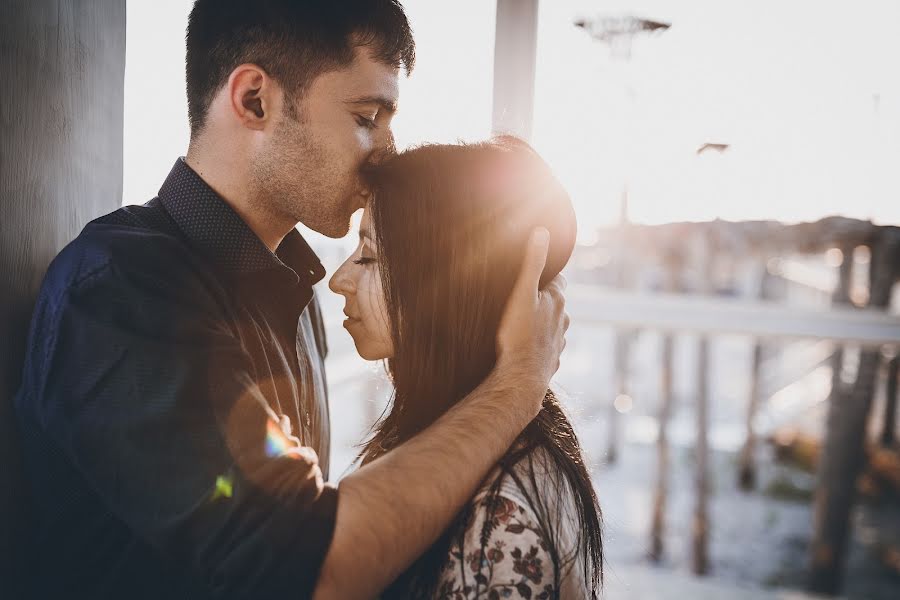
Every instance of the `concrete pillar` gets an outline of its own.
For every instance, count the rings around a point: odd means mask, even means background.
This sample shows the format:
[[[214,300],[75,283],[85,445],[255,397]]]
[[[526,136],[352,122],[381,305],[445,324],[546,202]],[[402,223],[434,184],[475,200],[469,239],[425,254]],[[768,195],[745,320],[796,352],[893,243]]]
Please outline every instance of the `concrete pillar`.
[[[494,134],[513,134],[528,141],[532,136],[535,71],[537,43],[538,0],[497,0],[494,71],[492,130]]]
[[[69,0],[6,0],[0,4],[0,77],[4,92],[0,110],[0,360],[0,598],[17,597],[11,590],[21,536],[27,534],[27,497],[23,483],[11,402],[19,383],[27,331],[34,298],[49,262],[91,219],[118,208],[122,194],[122,155],[125,46],[125,0],[94,0],[76,3]]]

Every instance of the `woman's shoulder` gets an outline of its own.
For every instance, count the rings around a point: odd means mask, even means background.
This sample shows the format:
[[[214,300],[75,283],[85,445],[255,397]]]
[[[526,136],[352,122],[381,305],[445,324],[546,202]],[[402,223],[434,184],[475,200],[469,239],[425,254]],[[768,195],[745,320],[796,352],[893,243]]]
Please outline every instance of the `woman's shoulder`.
[[[495,469],[482,485],[476,497],[488,495],[492,489],[498,489],[500,495],[528,505],[534,509],[539,507],[540,512],[556,513],[560,510],[567,512],[574,507],[574,490],[548,449],[540,445],[527,451],[513,454],[510,460],[506,461]]]
[[[471,515],[464,536],[452,545],[448,562],[442,574],[439,598],[477,598],[496,590],[501,598],[508,592],[518,592],[520,597],[543,598],[557,597],[554,587],[556,582],[555,561],[575,551],[572,531],[578,527],[575,515],[569,510],[571,490],[562,479],[558,469],[553,468],[552,456],[543,448],[536,448],[520,455],[513,463],[495,469],[485,481],[471,502]]]
[[[519,489],[502,481],[500,490],[493,489],[486,483],[472,501],[470,518],[464,534],[451,545],[449,556],[441,574],[437,598],[461,598],[506,597],[512,592],[516,597],[541,598],[554,598],[554,566],[549,551],[549,541],[533,509]]]

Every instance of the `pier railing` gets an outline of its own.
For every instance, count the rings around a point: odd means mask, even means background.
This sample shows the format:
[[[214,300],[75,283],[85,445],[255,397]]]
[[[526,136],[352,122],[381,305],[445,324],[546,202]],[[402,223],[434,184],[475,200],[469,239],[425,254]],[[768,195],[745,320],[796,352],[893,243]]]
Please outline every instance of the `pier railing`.
[[[826,360],[832,368],[832,383],[815,495],[815,514],[809,588],[816,593],[835,594],[840,591],[857,480],[865,463],[866,432],[883,361],[888,360],[887,397],[882,443],[893,445],[897,398],[897,356],[900,345],[900,315],[890,313],[894,285],[900,277],[900,229],[835,216],[813,223],[787,225],[771,222],[716,222],[639,226],[625,223],[601,236],[617,246],[606,254],[616,257],[605,276],[610,288],[573,284],[566,290],[574,326],[611,326],[617,333],[613,355],[616,387],[611,397],[627,395],[627,351],[636,330],[662,332],[659,376],[661,392],[658,413],[658,474],[653,510],[650,557],[661,557],[669,459],[667,425],[672,412],[673,338],[681,333],[699,336],[696,366],[696,503],[693,522],[693,569],[696,574],[707,573],[709,378],[709,338],[722,335],[744,335],[754,340],[746,424],[747,432],[740,458],[738,481],[744,489],[755,486],[756,412],[762,401],[763,342],[809,339],[833,341],[835,350]],[[771,269],[786,257],[829,254],[837,270],[833,289],[804,277],[792,282],[792,269]],[[732,273],[740,268],[757,273],[757,284],[741,297],[723,297],[712,293],[723,266]],[[636,274],[650,266],[664,282],[659,293],[634,292]],[[607,461],[615,463],[619,436],[614,403],[610,403]],[[841,380],[846,347],[859,348],[854,382]],[[852,257],[857,249],[865,250],[863,290]],[[765,287],[775,279],[782,285],[779,303]],[[786,302],[785,285],[803,298],[802,303]]]

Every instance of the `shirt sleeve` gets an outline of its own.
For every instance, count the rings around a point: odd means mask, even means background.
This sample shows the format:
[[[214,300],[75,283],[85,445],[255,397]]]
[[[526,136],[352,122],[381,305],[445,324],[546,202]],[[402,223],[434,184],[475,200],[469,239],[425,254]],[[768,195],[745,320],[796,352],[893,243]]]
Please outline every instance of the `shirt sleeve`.
[[[278,593],[310,598],[333,534],[338,490],[324,483],[315,452],[282,433],[253,376],[253,366],[225,315],[220,298],[197,273],[175,262],[164,261],[155,267],[146,264],[104,265],[37,307],[46,313],[39,335],[41,360],[34,361],[34,416],[113,514],[211,597],[273,597]]]
[[[464,535],[462,547],[456,542],[451,548],[448,560],[443,569],[438,587],[438,598],[460,600],[513,597],[540,599],[555,597],[553,587],[553,565],[548,546],[534,513],[522,500],[502,491],[492,504],[488,497],[476,498],[474,514]]]

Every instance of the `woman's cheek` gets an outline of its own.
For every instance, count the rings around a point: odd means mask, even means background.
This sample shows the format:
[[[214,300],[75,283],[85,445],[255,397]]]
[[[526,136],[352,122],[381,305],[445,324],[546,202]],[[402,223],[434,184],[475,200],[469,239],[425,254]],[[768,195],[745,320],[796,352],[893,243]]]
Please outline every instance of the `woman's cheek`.
[[[372,269],[366,269],[360,276],[357,281],[357,301],[360,312],[360,316],[368,328],[377,323],[378,316],[377,294],[375,288],[375,282],[372,276]]]
[[[376,336],[380,344],[385,347],[385,352],[392,353],[392,340],[389,317],[386,300],[383,291],[382,282],[379,271],[376,268],[371,270],[372,278],[370,288],[371,292],[370,297],[370,305],[373,311],[376,322],[377,331],[373,332]]]

